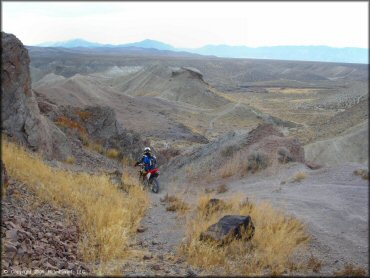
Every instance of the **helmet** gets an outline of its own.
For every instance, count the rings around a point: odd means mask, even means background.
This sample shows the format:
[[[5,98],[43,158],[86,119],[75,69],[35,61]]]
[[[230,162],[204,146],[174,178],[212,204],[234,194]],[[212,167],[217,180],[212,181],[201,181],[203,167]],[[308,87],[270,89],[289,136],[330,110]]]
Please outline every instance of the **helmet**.
[[[150,147],[145,147],[144,152],[146,154],[151,152],[151,151]]]

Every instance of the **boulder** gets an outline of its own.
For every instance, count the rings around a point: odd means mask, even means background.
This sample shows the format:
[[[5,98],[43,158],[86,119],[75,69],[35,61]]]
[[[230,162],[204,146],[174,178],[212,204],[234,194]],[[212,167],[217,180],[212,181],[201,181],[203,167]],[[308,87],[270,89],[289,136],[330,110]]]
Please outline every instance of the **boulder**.
[[[36,100],[31,87],[31,79],[29,69],[30,59],[27,50],[19,39],[13,35],[2,32],[2,66],[1,73],[2,89],[1,93],[2,123],[2,131],[6,134],[16,138],[17,140],[33,150],[41,151],[48,159],[58,159],[63,160],[71,154],[71,150],[66,137],[61,130],[41,114]]]
[[[212,225],[204,232],[200,236],[200,240],[208,240],[216,242],[221,245],[229,242],[235,239],[240,239],[249,240],[253,237],[255,228],[250,216],[232,215],[226,215],[221,218],[218,222]]]

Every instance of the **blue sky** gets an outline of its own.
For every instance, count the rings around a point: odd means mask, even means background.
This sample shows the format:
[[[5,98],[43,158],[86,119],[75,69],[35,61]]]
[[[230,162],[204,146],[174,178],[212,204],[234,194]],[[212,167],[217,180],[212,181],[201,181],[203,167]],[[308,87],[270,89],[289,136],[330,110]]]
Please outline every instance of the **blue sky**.
[[[250,47],[284,45],[325,45],[337,47],[359,47],[368,48],[368,2],[244,2],[102,2],[18,2],[2,1],[2,31],[15,34],[24,44],[34,45],[47,41],[61,41],[76,38],[82,38],[95,42],[117,44],[139,41],[146,39],[153,39],[168,43],[176,47],[193,48],[209,44],[245,45]]]

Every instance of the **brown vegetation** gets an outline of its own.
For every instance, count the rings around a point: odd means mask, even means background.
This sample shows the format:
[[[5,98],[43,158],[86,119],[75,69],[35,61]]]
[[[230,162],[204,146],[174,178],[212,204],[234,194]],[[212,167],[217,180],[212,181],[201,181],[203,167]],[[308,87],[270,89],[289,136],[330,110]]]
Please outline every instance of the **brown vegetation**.
[[[78,131],[83,134],[87,134],[87,130],[82,125],[75,121],[64,116],[59,116],[55,121],[56,124],[63,127],[68,128],[74,129]]]
[[[368,180],[369,180],[369,172],[367,170],[363,169],[358,169],[360,170],[356,170],[352,173],[354,174],[362,177],[363,179]]]
[[[307,267],[308,269],[312,269],[312,271],[316,273],[320,272],[321,269],[323,264],[322,261],[311,255],[308,260],[307,263]]]
[[[227,192],[229,189],[226,184],[222,184],[218,186],[216,190],[219,194]]]
[[[175,211],[179,213],[181,215],[185,214],[190,208],[188,204],[178,197],[171,195],[166,194],[166,196],[162,199],[160,200],[163,202],[167,202],[168,204],[166,208],[167,211]]]
[[[92,113],[88,111],[85,111],[79,110],[77,111],[76,112],[76,113],[80,118],[82,121],[86,121],[87,119],[91,117]]]
[[[367,276],[367,272],[364,268],[355,266],[356,265],[350,264],[345,264],[344,268],[342,270],[334,272],[333,274],[336,276],[352,277]]]

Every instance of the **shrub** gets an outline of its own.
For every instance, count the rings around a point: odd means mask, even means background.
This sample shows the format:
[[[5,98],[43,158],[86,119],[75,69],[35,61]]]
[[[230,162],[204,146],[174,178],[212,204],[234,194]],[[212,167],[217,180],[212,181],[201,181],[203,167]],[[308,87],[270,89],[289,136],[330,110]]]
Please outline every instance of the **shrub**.
[[[232,145],[225,147],[221,152],[221,156],[225,158],[228,157],[232,156],[236,151],[237,150],[236,146]]]
[[[178,197],[171,195],[166,194],[166,196],[162,199],[160,200],[163,202],[167,202],[168,204],[168,206],[166,208],[167,211],[175,211],[179,213],[179,214],[183,214],[190,209],[189,205]]]
[[[66,163],[70,164],[74,164],[76,160],[77,159],[73,156],[71,155],[67,157],[65,161]]]
[[[119,157],[120,153],[120,151],[116,149],[112,148],[111,148],[109,149],[108,149],[106,153],[107,157],[112,158],[114,159]]]
[[[228,191],[228,188],[226,184],[222,184],[218,186],[216,190],[217,190],[217,193],[222,194],[220,193],[224,193]]]
[[[78,132],[83,133],[87,134],[87,131],[82,125],[75,121],[64,116],[59,116],[55,121],[56,124],[63,127],[68,128],[74,129],[80,131]]]
[[[360,267],[356,267],[355,265],[351,264],[345,264],[344,268],[342,270],[334,272],[333,274],[336,276],[355,277],[363,276],[367,276],[367,272],[364,268]]]
[[[356,170],[352,173],[354,174],[362,177],[363,179],[368,180],[369,180],[369,173],[368,171],[364,169],[359,169],[361,170]]]
[[[299,172],[295,174],[293,178],[293,182],[299,182],[306,178],[306,173],[302,172]]]
[[[313,272],[317,273],[321,270],[322,266],[322,261],[311,255],[307,262],[307,265],[308,269],[312,269]]]
[[[91,117],[92,113],[88,111],[85,111],[79,110],[77,111],[76,112],[76,113],[80,118],[82,121],[86,121],[87,119]]]
[[[251,170],[252,172],[253,173],[260,170],[267,168],[269,160],[268,161],[268,156],[264,153],[259,151],[255,151],[248,155],[248,170]]]
[[[84,146],[88,146],[90,143],[89,137],[88,137],[87,133],[81,133],[80,135],[79,133],[79,138]]]
[[[237,151],[233,156],[227,160],[219,170],[219,174],[222,178],[226,178],[234,175],[238,173],[242,175],[242,176],[247,173],[248,169],[248,162],[246,158],[245,160],[245,153],[241,151]]]
[[[278,161],[281,163],[287,163],[293,161],[293,157],[291,156],[290,152],[287,148],[283,147],[282,147],[278,150],[277,155],[278,153]]]
[[[98,143],[90,143],[89,146],[89,148],[101,154],[105,153],[104,152],[104,148],[103,145],[102,145]]]

